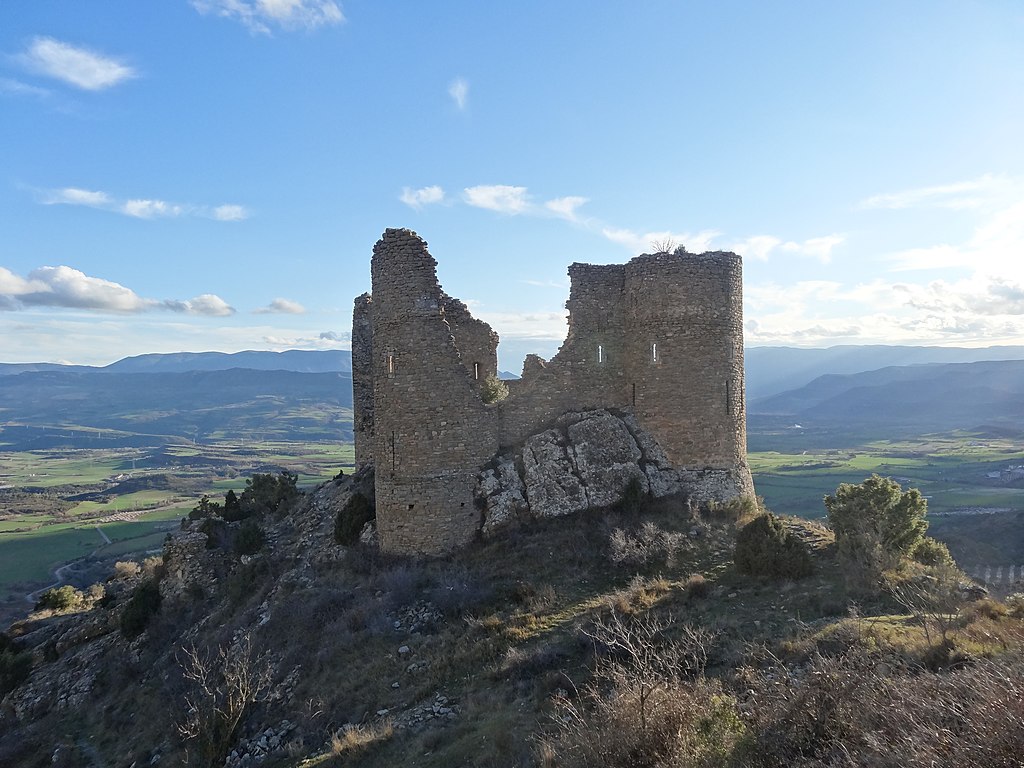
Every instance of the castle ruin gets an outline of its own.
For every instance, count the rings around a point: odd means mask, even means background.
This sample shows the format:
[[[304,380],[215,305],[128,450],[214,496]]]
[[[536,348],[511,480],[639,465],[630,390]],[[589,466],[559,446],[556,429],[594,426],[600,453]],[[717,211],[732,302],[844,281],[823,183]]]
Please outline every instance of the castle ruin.
[[[497,374],[497,334],[485,323],[472,317],[464,303],[445,294],[438,282],[435,262],[423,240],[408,229],[388,229],[374,247],[371,263],[372,291],[355,299],[352,345],[356,465],[374,464],[378,532],[382,547],[389,551],[439,553],[469,542],[482,527],[476,494],[481,472],[495,457],[554,424],[565,414],[602,410],[623,414],[650,435],[684,479],[683,491],[706,501],[754,493],[746,458],[741,258],[731,252],[643,254],[622,265],[572,264],[567,338],[551,361],[528,355],[520,380],[508,381],[509,397],[495,404],[485,404],[481,391],[486,379]]]

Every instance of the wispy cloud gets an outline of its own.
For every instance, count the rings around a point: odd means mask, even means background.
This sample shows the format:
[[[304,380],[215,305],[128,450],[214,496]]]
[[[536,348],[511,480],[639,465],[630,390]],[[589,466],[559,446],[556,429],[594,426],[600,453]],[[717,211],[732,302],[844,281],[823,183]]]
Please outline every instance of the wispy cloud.
[[[268,306],[254,310],[254,314],[303,314],[307,311],[304,306],[297,302],[282,298],[275,298]]]
[[[450,83],[448,90],[449,95],[452,99],[460,111],[465,109],[467,105],[469,89],[469,84],[464,78],[458,77]]]
[[[1024,251],[1024,197],[998,210],[988,212],[979,219],[970,237],[963,243],[941,243],[895,252],[886,257],[895,271],[930,270],[959,267],[988,274],[1017,275],[1024,277],[1024,263],[1020,260]]]
[[[83,90],[97,91],[112,87],[126,80],[138,77],[137,70],[122,61],[88,49],[47,37],[34,37],[26,51],[15,58],[30,71],[59,80]]]
[[[618,228],[605,226],[601,228],[601,234],[607,239],[626,247],[635,254],[648,253],[655,249],[660,245],[671,243],[684,246],[691,252],[702,252],[710,249],[712,243],[721,233],[716,230],[703,230],[696,233],[682,232],[674,232],[669,230],[640,233],[627,228]]]
[[[222,205],[213,207],[188,203],[179,204],[157,199],[118,199],[105,192],[72,187],[44,190],[38,193],[39,202],[48,205],[70,205],[83,206],[116,213],[140,219],[173,218],[185,216],[194,216],[228,222],[242,221],[249,217],[249,212],[243,206],[232,204]]]
[[[0,266],[0,309],[11,311],[39,307],[66,308],[120,314],[131,314],[162,309],[194,315],[223,316],[233,314],[236,310],[215,294],[204,294],[189,300],[157,300],[140,297],[135,291],[118,283],[89,275],[69,266],[41,266],[23,278]]]
[[[1010,185],[1008,178],[991,174],[985,174],[976,179],[875,195],[860,202],[859,207],[867,209],[947,208],[954,209],[977,208],[984,204],[986,198]]]
[[[403,187],[399,200],[414,209],[419,210],[424,206],[430,204],[442,203],[445,199],[445,194],[443,189],[439,186],[434,185],[415,189],[408,187]]]
[[[544,208],[551,212],[554,216],[573,222],[579,222],[578,209],[588,202],[588,198],[580,196],[566,196],[549,200],[544,203]]]
[[[319,340],[331,342],[349,342],[351,339],[351,332],[346,332],[326,331],[319,334]]]
[[[743,256],[765,261],[769,259],[774,252],[779,252],[811,258],[827,264],[832,260],[832,251],[846,241],[846,236],[841,234],[832,234],[800,241],[786,241],[771,235],[759,235],[750,237],[730,245],[729,249]]]
[[[531,204],[526,187],[506,185],[479,185],[464,189],[464,201],[471,206],[508,214],[519,214],[529,211]]]
[[[331,0],[191,0],[191,5],[203,15],[209,14],[238,21],[245,25],[252,33],[271,34],[271,25],[287,30],[302,29],[312,30],[324,26],[341,24],[346,20],[339,4]]]
[[[45,98],[50,96],[51,92],[47,89],[27,84],[17,80],[8,78],[0,78],[0,93],[9,95],[20,96],[26,96],[38,98]]]

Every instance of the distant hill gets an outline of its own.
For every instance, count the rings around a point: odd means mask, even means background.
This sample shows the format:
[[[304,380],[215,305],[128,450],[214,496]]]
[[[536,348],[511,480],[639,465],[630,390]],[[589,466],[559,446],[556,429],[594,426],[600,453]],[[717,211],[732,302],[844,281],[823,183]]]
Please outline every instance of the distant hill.
[[[852,374],[894,366],[940,363],[963,363],[1002,360],[1024,360],[1024,346],[999,346],[978,348],[866,345],[845,345],[820,349],[783,347],[749,347],[745,352],[747,402],[801,387],[825,374]]]
[[[238,368],[257,370],[275,370],[308,373],[351,372],[351,352],[346,350],[289,350],[284,352],[261,351],[245,351],[234,353],[209,352],[195,353],[185,352],[169,354],[147,354],[124,358],[103,368],[104,371],[122,373],[155,373],[197,371],[214,371]]]
[[[984,425],[1013,425],[1019,429],[1024,428],[1024,360],[1008,360],[991,362],[895,366],[855,374],[822,376],[802,387],[769,397],[751,400],[747,407],[752,416],[783,416],[804,426],[838,424],[912,428],[933,431],[952,429],[974,429]]]
[[[117,438],[131,442],[130,435],[185,437],[191,439],[230,439],[257,435],[265,439],[351,440],[351,377],[349,373],[302,373],[282,370],[262,371],[234,368],[229,370],[158,373],[126,373],[64,370],[29,372],[0,378],[0,426],[0,443],[14,443],[17,449],[35,446],[22,443],[37,441],[40,447],[51,447],[55,427],[66,442],[69,428],[111,429],[125,434]],[[86,435],[71,436],[80,442]]]

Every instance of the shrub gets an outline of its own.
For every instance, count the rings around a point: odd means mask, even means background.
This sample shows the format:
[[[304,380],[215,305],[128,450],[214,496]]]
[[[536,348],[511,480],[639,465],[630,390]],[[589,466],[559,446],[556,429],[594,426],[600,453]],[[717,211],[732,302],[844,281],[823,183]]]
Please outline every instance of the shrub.
[[[5,633],[0,633],[0,699],[19,685],[29,676],[31,669],[31,654],[23,650],[21,646]]]
[[[486,377],[483,381],[481,388],[481,398],[485,404],[490,404],[500,402],[507,398],[509,394],[508,385],[493,374]]]
[[[740,572],[769,578],[798,579],[809,575],[813,568],[811,557],[805,544],[788,530],[779,518],[767,511],[745,525],[737,534],[735,554],[735,563]]]
[[[189,512],[188,518],[191,520],[205,519],[215,514],[219,515],[223,509],[218,502],[213,501],[206,495],[203,496],[196,506]]]
[[[620,529],[615,529],[609,537],[610,557],[614,563],[632,566],[648,566],[654,564],[674,565],[676,555],[687,547],[687,541],[682,533],[665,531],[651,521],[646,521],[634,536]]]
[[[226,493],[223,508],[221,514],[224,519],[229,522],[236,522],[244,519],[247,515],[243,512],[240,500],[235,493],[233,489],[229,489]]]
[[[141,571],[141,567],[137,562],[131,561],[119,561],[114,564],[114,579],[129,579],[139,575]]]
[[[740,524],[752,519],[763,511],[763,504],[761,499],[747,495],[731,498],[724,502],[718,502],[713,500],[708,503],[708,512],[711,517],[719,518]]]
[[[910,554],[915,561],[927,566],[952,565],[954,561],[946,545],[932,537],[924,536],[917,543]]]
[[[338,510],[335,520],[334,533],[335,540],[340,544],[349,545],[357,543],[361,532],[366,523],[375,519],[375,509],[368,497],[356,491],[348,500],[342,508]]]
[[[877,549],[884,555],[907,556],[912,554],[923,538],[929,524],[925,519],[928,504],[917,489],[903,490],[899,483],[891,479],[874,475],[859,484],[842,483],[833,495],[824,498],[829,522],[835,532],[838,549],[855,562],[871,566]]]
[[[126,605],[120,619],[120,630],[123,636],[132,640],[142,634],[154,614],[159,610],[161,601],[158,584],[155,579],[146,579],[133,592]]]
[[[84,601],[84,596],[82,592],[70,585],[65,585],[60,587],[46,590],[40,597],[35,606],[36,611],[46,609],[60,612],[74,609],[82,605]]]
[[[237,554],[242,555],[253,555],[261,549],[266,541],[266,534],[262,527],[254,520],[249,519],[244,521],[241,525],[236,535],[234,543],[234,549]]]
[[[300,495],[296,486],[297,474],[285,470],[276,475],[259,473],[246,480],[246,487],[239,500],[240,508],[239,514],[246,517],[256,514],[275,513],[284,513]]]
[[[701,599],[710,595],[711,589],[711,585],[702,574],[691,574],[683,585],[684,592],[687,597],[691,599]]]

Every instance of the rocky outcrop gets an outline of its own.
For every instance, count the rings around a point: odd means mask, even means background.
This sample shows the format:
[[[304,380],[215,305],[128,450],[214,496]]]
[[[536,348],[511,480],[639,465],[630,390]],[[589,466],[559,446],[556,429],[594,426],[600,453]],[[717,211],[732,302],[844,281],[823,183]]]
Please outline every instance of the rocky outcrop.
[[[632,413],[595,410],[563,414],[552,428],[527,438],[521,448],[499,456],[479,477],[476,495],[483,512],[482,530],[486,536],[517,520],[553,517],[610,507],[618,503],[632,483],[643,494],[656,498],[682,494],[696,503],[727,500],[742,494],[742,480],[734,471],[711,468],[674,468],[656,439],[641,427]]]

